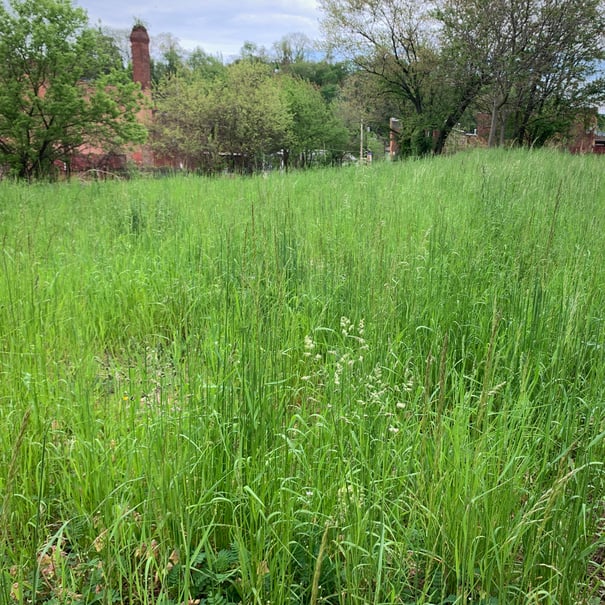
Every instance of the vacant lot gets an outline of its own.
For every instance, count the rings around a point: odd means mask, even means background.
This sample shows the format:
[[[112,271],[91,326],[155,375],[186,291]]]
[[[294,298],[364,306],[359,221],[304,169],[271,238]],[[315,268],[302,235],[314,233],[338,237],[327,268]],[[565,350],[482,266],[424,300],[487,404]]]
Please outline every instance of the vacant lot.
[[[598,603],[604,587],[601,562],[605,444],[605,174],[603,158],[527,152],[479,152],[442,159],[243,179],[190,178],[34,186],[0,185],[0,603],[252,604],[481,603]]]

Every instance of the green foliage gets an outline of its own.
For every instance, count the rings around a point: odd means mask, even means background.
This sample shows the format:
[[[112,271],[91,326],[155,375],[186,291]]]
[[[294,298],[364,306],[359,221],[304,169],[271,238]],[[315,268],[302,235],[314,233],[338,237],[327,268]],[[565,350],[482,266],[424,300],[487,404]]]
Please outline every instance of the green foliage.
[[[339,96],[340,90],[350,73],[350,67],[346,62],[330,63],[324,60],[315,62],[311,61],[300,61],[280,66],[281,70],[288,74],[295,76],[311,83],[318,87],[324,99],[329,103],[333,101]]]
[[[270,58],[266,49],[251,41],[245,41],[240,51],[240,56],[239,61],[269,65],[270,63]]]
[[[605,216],[600,158],[541,152],[495,150],[344,169],[223,179],[192,176],[127,182],[44,184],[4,183],[0,207],[0,443],[0,597],[6,604],[111,602],[153,605],[195,602],[301,604],[592,603],[600,595],[605,445],[605,322]]]
[[[128,141],[142,141],[146,131],[135,118],[140,102],[135,85],[128,81],[122,69],[117,69],[117,58],[109,41],[100,33],[87,27],[86,13],[67,2],[51,0],[11,0],[0,6],[0,165],[7,165],[16,176],[28,179],[52,175],[55,161],[67,161],[74,150],[83,145],[102,145],[109,151]]]
[[[306,167],[340,162],[348,146],[350,136],[333,103],[348,72],[344,63],[313,62],[307,59],[310,42],[304,35],[290,34],[274,45],[274,56],[251,42],[244,43],[240,58],[229,66],[198,49],[172,70],[168,70],[168,63],[163,62],[155,92],[158,110],[153,128],[153,144],[158,154],[180,159],[187,168],[211,173],[225,169],[247,172],[267,167]]]
[[[187,58],[186,65],[195,75],[200,77],[205,80],[210,80],[224,76],[226,68],[220,58],[209,54],[197,47]]]
[[[242,154],[255,161],[264,153],[272,153],[278,151],[283,145],[292,121],[278,84],[270,69],[263,65],[247,62],[242,62],[233,65],[228,72],[225,85],[220,94],[226,106],[219,129],[226,143],[226,151],[232,154]]]
[[[348,140],[348,133],[341,122],[336,118],[331,108],[326,102],[320,90],[307,81],[295,77],[283,76],[279,83],[285,97],[289,112],[292,117],[292,124],[289,130],[284,161],[287,167],[291,162],[294,166],[303,167],[320,162],[328,162],[341,156],[346,147]],[[321,157],[316,157],[319,152]]]
[[[305,34],[299,33],[293,33],[283,37],[273,45],[273,49],[276,62],[283,68],[295,64],[300,64],[304,63],[308,60],[309,56],[313,49],[313,43]]]
[[[498,127],[502,136],[520,145],[541,145],[554,134],[566,134],[574,117],[588,106],[600,105],[604,96],[594,77],[605,54],[601,33],[605,24],[604,6],[601,0],[558,2],[530,2],[523,6],[504,2],[486,3],[474,0],[457,0],[445,3],[440,19],[444,26],[444,37],[449,43],[449,54],[464,60],[472,60],[475,70],[481,73],[483,80],[478,101],[493,119],[489,143],[495,146]]]
[[[566,134],[573,115],[587,106],[603,103],[603,90],[595,78],[605,55],[602,33],[605,26],[605,14],[602,0],[559,2],[555,0],[522,2],[471,0],[448,0],[434,4],[396,0],[321,0],[320,5],[324,12],[323,23],[329,42],[368,76],[366,94],[375,105],[395,104],[399,106],[395,116],[404,124],[410,123],[402,149],[406,153],[442,152],[448,136],[471,110],[491,113],[493,120],[488,143],[495,146],[498,127],[501,137],[521,145],[539,145],[554,134]],[[437,131],[430,147],[420,142],[418,133]]]
[[[291,165],[303,167],[319,163],[328,163],[341,156],[349,135],[318,89],[309,82],[287,75],[276,73],[265,63],[247,60],[235,63],[219,71],[202,69],[181,72],[178,76],[164,80],[156,90],[157,108],[156,119],[153,129],[153,143],[158,153],[174,158],[183,158],[183,162],[188,168],[214,172],[226,167],[232,170],[246,172],[283,162],[286,168]],[[270,156],[281,152],[281,158]]]
[[[91,51],[93,54],[88,67],[82,75],[82,78],[89,81],[97,79],[102,75],[108,75],[114,72],[124,71],[124,65],[120,49],[115,38],[99,28],[100,29],[92,29],[90,33],[94,40],[91,44]]]
[[[198,601],[202,605],[232,605],[240,602],[238,596],[237,587],[238,579],[238,550],[234,547],[223,549],[215,554],[198,548],[189,559],[187,563],[176,562],[168,571],[165,582],[168,595],[172,595],[173,603],[183,603],[183,599]]]
[[[157,155],[178,159],[189,169],[216,170],[221,166],[222,143],[218,136],[222,106],[215,103],[224,85],[221,81],[213,85],[205,80],[186,78],[181,75],[164,80],[155,90],[156,115],[151,129],[151,142]]]
[[[176,76],[179,73],[184,70],[188,62],[185,58],[185,52],[180,46],[179,41],[170,34],[160,34],[157,41],[162,56],[158,59],[151,57],[151,75],[152,81],[156,87],[163,79]],[[196,52],[196,57],[201,58],[200,53],[204,53],[199,48]]]
[[[292,120],[278,84],[269,67],[261,63],[241,62],[228,67],[224,78],[204,79],[194,73],[165,80],[158,90],[157,101],[158,114],[154,126],[153,143],[157,151],[170,156],[183,158],[184,164],[193,169],[200,168],[213,172],[225,165],[239,171],[247,172],[263,166],[263,155],[274,153],[284,146]]]

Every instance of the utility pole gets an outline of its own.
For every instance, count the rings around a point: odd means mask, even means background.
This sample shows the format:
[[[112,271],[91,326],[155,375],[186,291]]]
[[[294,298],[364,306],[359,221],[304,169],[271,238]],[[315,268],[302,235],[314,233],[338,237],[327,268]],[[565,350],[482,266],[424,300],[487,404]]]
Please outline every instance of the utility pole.
[[[363,130],[364,132],[363,123],[363,119],[361,119],[360,124],[360,148],[359,159],[359,163],[360,167],[364,163],[363,156],[363,148],[364,150],[363,143]]]

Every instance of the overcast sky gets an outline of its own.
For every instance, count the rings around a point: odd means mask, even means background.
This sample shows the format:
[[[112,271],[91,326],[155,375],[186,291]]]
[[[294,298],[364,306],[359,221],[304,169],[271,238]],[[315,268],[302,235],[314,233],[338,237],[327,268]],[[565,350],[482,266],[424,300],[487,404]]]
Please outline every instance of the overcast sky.
[[[209,53],[222,55],[226,61],[238,54],[244,42],[249,41],[269,49],[273,43],[289,33],[303,33],[313,40],[319,37],[319,12],[316,0],[148,0],[74,0],[74,4],[84,8],[88,13],[91,25],[101,24],[113,28],[130,30],[137,18],[146,25],[151,38],[162,33],[169,33],[178,38],[183,49],[192,49],[199,46]]]

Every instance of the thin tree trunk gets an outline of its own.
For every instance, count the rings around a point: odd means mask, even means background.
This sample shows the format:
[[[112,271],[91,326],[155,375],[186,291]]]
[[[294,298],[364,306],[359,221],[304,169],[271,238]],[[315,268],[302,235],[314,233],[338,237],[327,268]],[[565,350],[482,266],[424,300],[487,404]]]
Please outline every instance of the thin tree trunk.
[[[504,146],[505,142],[506,132],[506,117],[507,117],[505,112],[500,113],[500,146]]]

